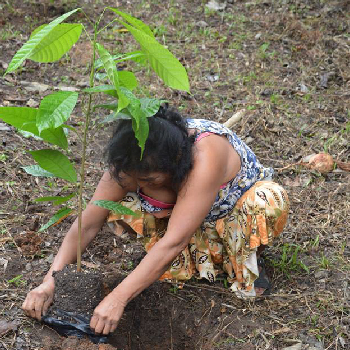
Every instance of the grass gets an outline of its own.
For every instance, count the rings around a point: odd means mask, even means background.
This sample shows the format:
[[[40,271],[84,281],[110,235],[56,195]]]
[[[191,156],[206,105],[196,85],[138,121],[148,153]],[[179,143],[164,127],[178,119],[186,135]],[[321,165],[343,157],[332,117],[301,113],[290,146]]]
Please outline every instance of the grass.
[[[282,247],[281,255],[279,259],[267,257],[267,260],[270,261],[274,268],[280,271],[289,279],[291,279],[294,272],[303,272],[309,274],[310,272],[310,268],[304,264],[300,257],[300,254],[303,250],[301,246],[294,244],[285,243]]]
[[[21,33],[18,29],[17,31],[14,26],[9,23],[8,23],[1,29],[0,30],[0,41],[6,41],[17,38],[21,38]]]

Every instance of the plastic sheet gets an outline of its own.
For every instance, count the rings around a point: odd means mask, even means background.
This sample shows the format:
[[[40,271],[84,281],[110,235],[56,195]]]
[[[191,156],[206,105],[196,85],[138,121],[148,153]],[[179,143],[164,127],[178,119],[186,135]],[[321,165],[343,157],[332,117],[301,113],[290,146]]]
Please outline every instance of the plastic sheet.
[[[107,343],[108,337],[94,333],[89,326],[90,320],[85,317],[80,315],[76,315],[75,313],[71,312],[64,311],[59,309],[55,309],[55,316],[51,316],[47,315],[42,317],[42,321],[47,325],[52,328],[56,331],[61,335],[66,336],[75,336],[81,338],[88,337],[92,342],[96,344],[101,343]],[[74,323],[66,320],[68,319],[74,320]]]

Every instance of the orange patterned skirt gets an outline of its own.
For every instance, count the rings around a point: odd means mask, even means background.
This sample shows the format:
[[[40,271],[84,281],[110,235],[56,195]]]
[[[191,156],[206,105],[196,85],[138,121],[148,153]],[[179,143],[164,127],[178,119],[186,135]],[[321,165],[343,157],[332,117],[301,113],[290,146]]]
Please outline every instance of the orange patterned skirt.
[[[177,257],[172,263],[170,267],[160,278],[180,282],[188,280],[194,276],[198,278],[205,278],[211,282],[215,281],[217,275],[223,271],[227,274],[227,278],[231,285],[230,289],[240,297],[255,296],[254,281],[258,278],[259,274],[257,263],[257,249],[260,245],[271,246],[275,238],[282,232],[287,220],[289,208],[289,201],[285,190],[279,185],[271,181],[259,181],[242,196],[228,215],[214,222],[203,222],[193,235],[188,245]],[[141,206],[136,193],[129,193],[120,203],[139,213],[138,217],[126,215],[110,214],[108,218],[108,225],[117,233],[117,220],[121,220],[127,224],[137,233],[137,237],[142,241],[147,253],[153,246],[165,233],[167,228],[168,218],[159,219],[148,213],[141,211]],[[129,236],[124,230],[123,236]]]

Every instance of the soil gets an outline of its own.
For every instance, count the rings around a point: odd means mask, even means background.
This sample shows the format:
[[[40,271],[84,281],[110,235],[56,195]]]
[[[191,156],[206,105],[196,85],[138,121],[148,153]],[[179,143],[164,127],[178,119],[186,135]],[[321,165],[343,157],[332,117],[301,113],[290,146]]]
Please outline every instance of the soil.
[[[55,315],[55,309],[72,312],[90,319],[92,315],[93,311],[102,300],[103,298],[103,288],[102,275],[89,271],[88,269],[77,272],[75,265],[70,265],[59,271],[55,271],[53,275],[55,282],[55,289],[54,300],[52,308],[48,311],[48,315]]]
[[[266,264],[269,277],[273,282],[272,295],[252,301],[243,301],[235,298],[227,288],[227,281],[223,278],[213,284],[192,280],[182,286],[156,282],[128,305],[116,332],[110,336],[109,344],[93,344],[88,341],[61,337],[54,331],[23,314],[21,306],[28,291],[38,285],[48,270],[64,236],[75,218],[73,214],[48,230],[38,233],[40,225],[45,224],[58,208],[52,204],[33,201],[38,197],[70,194],[72,186],[61,180],[30,177],[21,167],[34,164],[27,150],[43,149],[42,142],[17,132],[13,127],[0,122],[0,320],[9,325],[0,335],[0,349],[22,350],[113,349],[123,350],[172,349],[210,350],[215,349],[282,349],[295,345],[302,349],[347,349],[350,345],[350,294],[349,285],[350,253],[350,173],[337,168],[325,175],[294,164],[315,153],[326,151],[339,161],[350,163],[350,72],[349,1],[283,0],[227,1],[225,9],[219,11],[206,9],[206,1],[112,0],[56,1],[11,0],[0,3],[0,106],[37,106],[45,95],[57,88],[68,87],[80,90],[88,83],[88,38],[83,34],[78,44],[57,63],[39,64],[28,60],[16,74],[2,75],[11,59],[35,28],[80,5],[91,18],[97,18],[105,6],[114,6],[139,18],[152,26],[159,41],[166,44],[188,69],[191,86],[191,95],[166,88],[155,75],[131,65],[141,83],[137,94],[167,99],[185,115],[225,122],[237,111],[245,109],[246,115],[233,126],[234,131],[253,149],[262,163],[275,169],[275,180],[286,188],[291,202],[289,222],[281,237],[266,253]],[[104,292],[108,294],[140,261],[145,253],[138,242],[120,240],[105,226],[83,255],[83,264],[103,274]],[[107,124],[91,134],[88,150],[85,202],[89,200],[104,170],[103,151],[114,125]],[[137,49],[135,42],[114,23],[102,37],[101,42],[115,54]],[[79,139],[69,133],[70,158],[79,163]],[[78,128],[82,120],[82,96],[69,124]],[[46,92],[29,91],[27,82],[36,82],[50,86]],[[96,124],[107,113],[98,111],[92,117]],[[110,11],[106,11],[102,26],[114,18]],[[79,13],[70,19],[85,21],[85,15]],[[129,69],[129,62],[120,68]]]

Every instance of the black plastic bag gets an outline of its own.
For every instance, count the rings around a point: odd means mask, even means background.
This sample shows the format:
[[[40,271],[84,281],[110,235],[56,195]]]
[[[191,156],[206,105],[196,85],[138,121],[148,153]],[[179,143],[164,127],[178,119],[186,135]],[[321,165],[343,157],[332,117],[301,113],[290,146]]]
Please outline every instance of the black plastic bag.
[[[90,320],[85,317],[74,313],[61,310],[55,308],[55,313],[57,316],[44,316],[42,318],[43,323],[44,323],[55,330],[61,335],[66,336],[75,336],[79,338],[84,338],[86,335],[94,344],[103,343],[107,343],[108,337],[103,335],[98,335],[93,332],[89,326]],[[65,319],[71,319],[75,320],[75,323],[70,322]],[[62,317],[62,320],[56,317]]]

